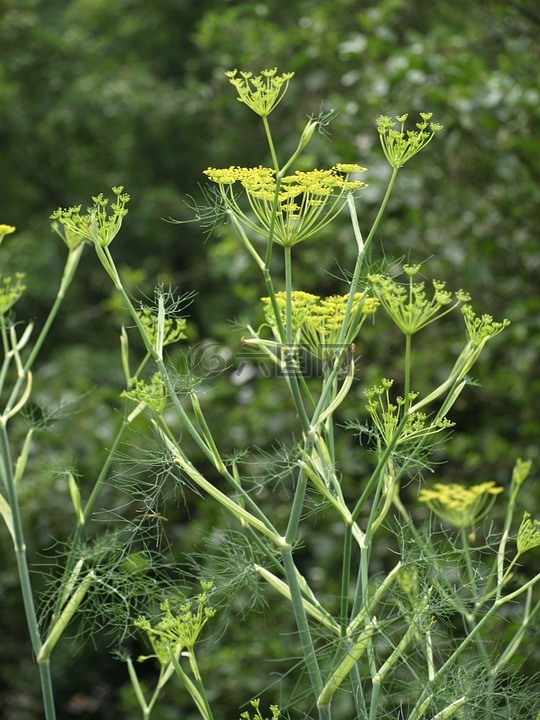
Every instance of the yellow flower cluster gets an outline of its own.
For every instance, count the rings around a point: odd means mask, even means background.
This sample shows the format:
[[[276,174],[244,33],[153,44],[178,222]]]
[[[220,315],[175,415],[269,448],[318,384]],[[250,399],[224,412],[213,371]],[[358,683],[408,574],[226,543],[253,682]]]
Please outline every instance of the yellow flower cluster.
[[[472,525],[487,514],[491,508],[495,499],[495,496],[503,492],[503,488],[496,485],[492,480],[469,487],[454,483],[449,484],[435,483],[431,489],[421,489],[418,500],[425,503],[441,518],[457,528],[463,529]]]
[[[302,329],[307,321],[314,307],[319,300],[319,296],[301,291],[294,291],[292,294],[292,329],[295,342],[300,342],[300,337]],[[266,322],[274,331],[277,327],[277,325],[271,301],[269,297],[262,298]],[[286,292],[278,292],[276,295],[276,301],[279,308],[283,324],[285,324],[286,318]]]
[[[272,232],[272,239],[284,246],[296,244],[315,234],[338,214],[349,194],[367,185],[363,182],[349,179],[351,174],[365,171],[364,167],[354,164],[338,164],[328,170],[298,171],[277,181],[275,170],[262,166],[250,168],[232,166],[224,169],[208,168],[204,172],[212,182],[216,183],[227,208],[246,228],[267,239]],[[238,182],[245,192],[254,218],[248,215],[241,209],[233,188]]]
[[[328,353],[335,354],[345,315],[348,295],[337,295],[322,297],[301,291],[293,291],[292,296],[292,320],[294,343],[305,344],[312,354],[318,357],[325,357]],[[368,297],[363,293],[355,293],[343,344],[347,345],[355,339],[366,316],[375,313],[379,303],[376,298]],[[270,298],[262,298],[266,320],[269,326],[275,331],[277,324]],[[275,295],[280,310],[282,322],[286,323],[286,295],[282,291]]]

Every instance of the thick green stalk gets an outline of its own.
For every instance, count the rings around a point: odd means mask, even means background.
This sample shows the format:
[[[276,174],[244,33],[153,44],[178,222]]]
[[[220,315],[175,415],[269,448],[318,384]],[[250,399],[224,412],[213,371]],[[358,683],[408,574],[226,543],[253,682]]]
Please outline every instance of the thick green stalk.
[[[281,554],[287,582],[291,595],[291,601],[299,636],[303,651],[304,659],[310,680],[312,689],[316,697],[318,697],[323,687],[322,677],[317,658],[317,654],[314,646],[304,605],[296,567],[294,563],[291,546],[282,547]],[[331,715],[321,714],[319,720],[324,720]]]

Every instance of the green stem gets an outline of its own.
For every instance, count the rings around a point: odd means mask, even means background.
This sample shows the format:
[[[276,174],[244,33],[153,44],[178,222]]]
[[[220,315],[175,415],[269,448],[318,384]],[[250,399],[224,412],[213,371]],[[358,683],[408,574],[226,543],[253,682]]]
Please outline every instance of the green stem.
[[[411,713],[410,717],[416,717],[418,713],[418,708],[424,703],[432,688],[439,678],[445,674],[453,663],[457,660],[476,637],[491,618],[494,613],[504,604],[511,601],[540,581],[540,573],[514,591],[503,597],[497,599],[481,619],[442,665],[434,675],[432,680],[425,687]]]
[[[171,662],[177,675],[181,678],[185,686],[195,703],[202,717],[206,720],[213,720],[213,716],[201,683],[195,684],[182,668],[178,659],[172,648],[169,648],[171,660]]]
[[[267,116],[262,116],[263,123],[271,155],[272,159],[273,166],[277,174],[279,171],[279,164],[277,158],[273,141],[268,121]]]
[[[42,647],[42,642],[34,602],[31,582],[26,553],[26,545],[19,506],[17,490],[14,479],[8,438],[5,423],[2,423],[0,429],[0,451],[2,459],[3,472],[6,482],[9,503],[12,515],[14,548],[26,620],[34,655],[38,657]],[[55,720],[56,716],[49,659],[38,663],[44,707],[45,716],[46,720]]]
[[[404,414],[397,426],[395,431],[384,451],[380,457],[376,467],[369,480],[361,496],[351,514],[353,519],[356,520],[373,489],[379,481],[382,474],[385,469],[399,439],[404,426],[408,417]]]
[[[102,264],[111,278],[139,332],[147,351],[154,361],[166,387],[168,395],[181,422],[204,455],[214,465],[235,491],[242,495],[243,500],[256,516],[261,519],[261,525],[265,524],[267,529],[271,527],[266,517],[252,497],[239,485],[231,474],[223,465],[216,464],[215,454],[208,446],[204,438],[198,431],[183,408],[169,373],[163,360],[153,345],[141,320],[123,286],[112,256],[108,248],[96,245],[95,249]],[[198,482],[210,484],[193,468],[189,468],[197,474]],[[226,497],[223,493],[219,493],[222,498]]]
[[[117,433],[114,441],[101,468],[100,472],[89,497],[85,504],[83,513],[85,521],[88,521],[100,491],[108,475],[111,466],[117,451],[130,424],[125,416]]]
[[[292,349],[293,339],[292,308],[292,250],[291,246],[285,246],[284,249],[285,281],[286,303],[286,318],[285,329],[286,333],[285,338],[287,346]]]
[[[352,536],[352,526],[346,523],[343,547],[342,562],[341,587],[340,614],[340,621],[341,635],[345,636],[348,621],[349,611],[349,601],[348,597],[349,593],[351,562]]]
[[[2,343],[4,354],[2,365],[0,372],[0,393],[2,393],[6,376],[10,365],[11,355],[5,317],[4,315],[0,315],[0,331],[2,339]]]
[[[468,578],[471,589],[471,593],[476,597],[477,593],[477,586],[472,563],[471,550],[470,545],[468,541],[467,532],[465,528],[460,528],[460,535],[462,546],[465,552],[465,556],[467,573]]]
[[[338,339],[337,344],[342,346],[345,342],[348,325],[354,302],[354,297],[359,285],[364,258],[383,216],[397,177],[398,169],[394,168],[381,205],[365,242],[362,239],[352,195],[348,200],[348,204],[351,220],[359,249],[351,281],[341,329]],[[328,397],[338,373],[338,368],[334,367],[324,382],[319,401],[312,417],[311,424],[315,426],[319,416],[325,409]]]
[[[473,568],[470,544],[468,540],[467,533],[465,528],[461,528],[460,533],[461,540],[465,555],[466,567],[468,580],[471,590],[471,594],[478,605],[478,589]],[[489,658],[482,636],[478,633],[475,641],[480,652],[485,662],[488,662]],[[465,620],[468,631],[471,632],[476,623],[475,613],[466,613]]]
[[[411,353],[412,337],[410,334],[406,334],[405,361],[404,386],[404,412],[407,412],[410,405],[411,377]]]

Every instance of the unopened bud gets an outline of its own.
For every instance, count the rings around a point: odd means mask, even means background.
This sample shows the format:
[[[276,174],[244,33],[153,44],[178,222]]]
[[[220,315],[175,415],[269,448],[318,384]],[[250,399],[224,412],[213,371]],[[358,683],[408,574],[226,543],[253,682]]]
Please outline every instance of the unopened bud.
[[[299,145],[299,150],[303,150],[309,143],[318,125],[318,122],[310,120],[305,127],[302,134]]]

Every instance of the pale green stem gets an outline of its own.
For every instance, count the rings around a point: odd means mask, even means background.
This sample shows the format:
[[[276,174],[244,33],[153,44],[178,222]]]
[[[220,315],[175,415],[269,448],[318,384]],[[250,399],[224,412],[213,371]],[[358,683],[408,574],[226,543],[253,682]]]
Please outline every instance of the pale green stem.
[[[315,598],[313,600],[303,595],[303,603],[307,614],[316,620],[322,625],[335,634],[339,634],[339,629],[335,621],[325,608],[321,606]],[[254,568],[268,584],[275,588],[282,596],[291,601],[291,592],[288,584],[262,566],[255,564]]]
[[[494,565],[487,586],[491,585],[492,579],[496,577],[496,585],[495,589],[483,598],[484,602],[495,593],[497,599],[501,597],[505,583],[518,559],[518,555],[513,559],[505,572],[504,566],[505,562],[506,547],[509,537],[514,514],[517,496],[517,492],[511,487],[510,497],[508,501],[505,516],[503,531]]]
[[[291,601],[307,670],[309,676],[312,689],[317,698],[322,689],[322,678],[317,658],[317,654],[314,646],[304,605],[300,586],[298,580],[298,573],[293,559],[291,547],[284,547],[281,552],[284,569],[291,596]],[[320,720],[324,719],[327,715],[320,715]]]
[[[319,711],[324,707],[330,713],[330,704],[335,693],[371,643],[371,637],[378,627],[376,619],[374,617],[366,626],[359,636],[347,651],[347,653],[329,679],[322,690],[317,700]]]
[[[85,596],[89,586],[95,577],[94,571],[90,571],[81,582],[69,599],[59,617],[54,623],[48,634],[47,638],[43,644],[37,657],[37,662],[42,662],[50,659],[51,653]]]
[[[432,720],[445,720],[450,717],[464,705],[465,705],[467,701],[466,696],[462,696],[447,706],[433,717]],[[462,717],[462,715],[459,716]]]
[[[207,445],[207,446],[213,457],[214,464],[216,468],[222,474],[226,472],[226,468],[220,455],[213,436],[204,416],[197,396],[195,392],[190,394],[193,409],[201,430],[202,436]]]
[[[147,702],[142,689],[135,669],[131,658],[127,659],[128,672],[134,692],[142,712],[142,716],[143,720],[150,720],[152,710],[158,699],[161,690],[164,686],[171,674],[172,670],[172,662],[167,666],[161,665],[158,681],[151,698],[149,702]]]
[[[412,622],[408,629],[399,643],[378,671],[372,676],[372,695],[370,701],[370,709],[369,720],[376,720],[378,708],[378,701],[381,685],[386,675],[398,660],[402,658],[405,651],[410,644],[417,633],[417,629]]]
[[[100,491],[108,475],[111,466],[124,435],[131,423],[124,417],[124,418],[113,443],[101,468],[100,472],[82,512],[82,522],[78,523],[74,532],[72,540],[70,544],[70,551],[64,572],[66,576],[71,574],[74,568],[75,560],[79,547],[80,540],[86,523],[90,519],[92,511]],[[53,617],[60,612],[61,608],[62,597],[58,596],[53,614]]]
[[[23,376],[18,378],[14,386],[10,397],[6,406],[6,412],[10,409],[19,393],[22,380],[29,372],[46,338],[52,324],[65,297],[66,292],[73,279],[85,244],[81,244],[76,248],[69,252],[64,269],[60,286],[53,305],[48,315],[41,331],[32,349],[23,369]]]
[[[279,536],[267,518],[263,514],[263,521],[249,512],[241,505],[236,502],[222,492],[202,476],[182,454],[180,448],[176,448],[177,451],[173,460],[188,476],[193,481],[230,512],[241,522],[245,522],[272,541],[278,548],[282,548],[287,543],[286,538]]]
[[[124,435],[130,424],[128,420],[124,418],[113,443],[108,453],[95,484],[89,497],[85,504],[83,513],[85,522],[89,520],[93,507],[109,471],[119,446],[122,441]]]
[[[346,629],[345,635],[347,639],[345,646],[349,651],[356,645],[352,638],[358,633],[360,627],[364,626],[364,631],[376,622],[374,617],[372,617],[374,609],[395,579],[401,568],[401,562],[399,562],[388,574],[379,586],[375,591],[370,599],[366,599],[366,603],[351,621]],[[356,662],[350,670],[350,678],[355,696],[355,704],[357,708],[361,708],[363,715],[358,717],[367,717],[366,705],[360,676]],[[369,630],[367,639],[361,632],[360,639],[367,644],[363,648],[362,653],[367,649],[371,654],[371,634]],[[372,653],[370,664],[372,677],[377,673],[374,664],[374,658]],[[341,683],[346,678],[337,676],[334,680],[334,684],[337,682]],[[337,690],[338,684],[334,688],[334,692]]]
[[[201,682],[197,680],[195,684],[184,671],[172,648],[169,648],[170,652],[171,661],[176,673],[182,680],[185,686],[195,703],[202,717],[206,720],[213,720],[213,716],[203,687]]]
[[[524,612],[522,621],[518,629],[500,657],[492,671],[493,675],[497,675],[515,653],[519,646],[526,632],[532,621],[540,610],[540,599],[531,611],[532,593],[532,587],[528,589]]]
[[[264,262],[249,240],[242,226],[233,210],[228,210],[228,215],[238,234],[242,243],[243,243],[249,253],[255,261],[261,271],[264,271],[265,266]]]
[[[341,635],[344,637],[349,615],[349,594],[351,567],[352,535],[352,526],[346,523],[345,528],[342,558],[341,588],[340,611],[340,621]]]
[[[468,540],[466,528],[460,528],[460,535],[462,546],[465,552],[465,556],[468,579],[471,589],[471,594],[476,597],[477,593],[477,587],[473,565],[472,566],[471,548]]]
[[[317,654],[314,646],[302,597],[302,592],[298,578],[298,573],[293,558],[292,547],[296,538],[307,485],[307,477],[303,469],[300,469],[285,538],[286,544],[281,550],[282,561],[288,586],[290,590],[292,607],[303,651],[304,659],[314,694],[318,696],[322,688],[322,677],[317,658]],[[319,720],[329,719],[330,715],[324,710],[319,715]]]
[[[2,393],[6,377],[11,361],[11,355],[6,323],[4,315],[0,315],[0,329],[4,354],[2,365],[0,372],[0,393]]]
[[[369,480],[361,496],[351,514],[353,519],[356,520],[362,509],[364,504],[374,488],[379,481],[395,448],[407,419],[405,414],[398,424],[395,431],[379,460],[376,467]]]

